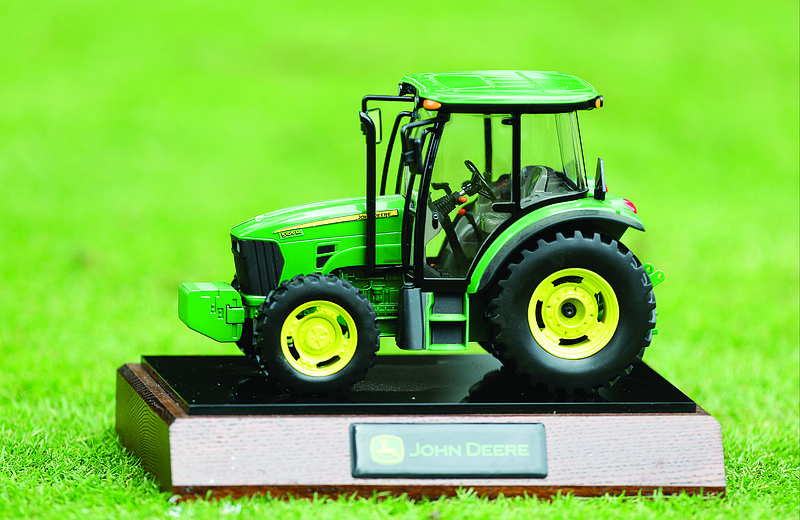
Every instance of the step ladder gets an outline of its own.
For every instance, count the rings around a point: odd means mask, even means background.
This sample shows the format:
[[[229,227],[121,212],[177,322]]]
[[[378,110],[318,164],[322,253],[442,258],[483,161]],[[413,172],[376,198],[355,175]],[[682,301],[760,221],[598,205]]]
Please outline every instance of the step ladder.
[[[422,293],[428,298],[425,307],[426,324],[425,331],[425,349],[433,351],[452,351],[467,350],[469,341],[468,332],[468,299],[465,293],[430,292],[432,293]]]

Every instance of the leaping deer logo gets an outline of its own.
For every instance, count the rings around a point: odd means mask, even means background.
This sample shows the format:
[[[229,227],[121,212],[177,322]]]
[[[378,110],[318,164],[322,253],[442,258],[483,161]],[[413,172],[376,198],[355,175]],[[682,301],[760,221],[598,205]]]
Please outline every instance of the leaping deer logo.
[[[404,460],[404,447],[403,440],[399,437],[391,435],[381,435],[372,438],[370,444],[370,452],[372,460],[378,464],[389,465],[398,464]]]

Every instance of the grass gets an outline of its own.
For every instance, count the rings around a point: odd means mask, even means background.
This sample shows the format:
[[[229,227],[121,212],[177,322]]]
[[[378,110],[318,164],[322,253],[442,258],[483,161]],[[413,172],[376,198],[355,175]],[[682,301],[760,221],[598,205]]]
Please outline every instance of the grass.
[[[0,190],[0,356],[0,518],[286,517],[443,518],[595,518],[796,518],[800,504],[798,454],[800,418],[798,152],[798,5],[784,1],[772,4],[675,1],[664,7],[615,1],[604,5],[576,0],[538,5],[519,1],[430,3],[424,7],[360,4],[341,9],[304,0],[275,7],[261,3],[72,1],[11,4],[0,7]],[[404,498],[279,501],[264,499],[174,504],[119,446],[114,433],[114,371],[144,354],[227,354],[233,351],[188,331],[175,316],[176,285],[184,281],[230,279],[227,228],[255,214],[296,203],[353,195],[363,176],[363,146],[355,114],[364,93],[393,93],[394,81],[407,72],[480,68],[561,69],[589,80],[605,95],[606,107],[581,119],[588,165],[602,154],[611,190],[635,201],[649,230],[625,239],[639,256],[667,272],[668,280],[658,288],[660,333],[645,359],[719,419],[723,429],[729,495],[722,499],[628,497],[484,500],[467,492],[453,499],[413,504]]]

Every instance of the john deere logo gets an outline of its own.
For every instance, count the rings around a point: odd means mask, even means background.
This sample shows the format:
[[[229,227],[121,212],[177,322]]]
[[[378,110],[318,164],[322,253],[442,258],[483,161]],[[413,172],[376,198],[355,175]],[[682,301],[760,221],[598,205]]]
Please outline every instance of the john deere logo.
[[[365,423],[351,424],[352,474],[354,478],[446,478],[450,477],[467,478],[487,477],[494,478],[543,478],[547,476],[547,459],[544,424],[538,423]]]
[[[401,463],[404,458],[404,447],[403,440],[399,437],[391,435],[380,435],[372,438],[370,444],[370,454],[373,462],[384,465],[392,465]]]

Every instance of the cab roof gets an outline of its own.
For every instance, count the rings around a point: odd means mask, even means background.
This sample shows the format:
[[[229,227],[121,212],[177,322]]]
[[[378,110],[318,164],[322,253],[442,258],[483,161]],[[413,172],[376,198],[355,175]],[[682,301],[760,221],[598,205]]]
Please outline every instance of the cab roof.
[[[479,106],[510,105],[526,107],[531,111],[540,112],[562,111],[597,108],[602,107],[602,96],[588,83],[572,75],[555,72],[529,71],[466,71],[462,72],[423,73],[404,76],[400,81],[400,94],[412,93],[422,98],[438,102],[450,109],[467,109]]]

